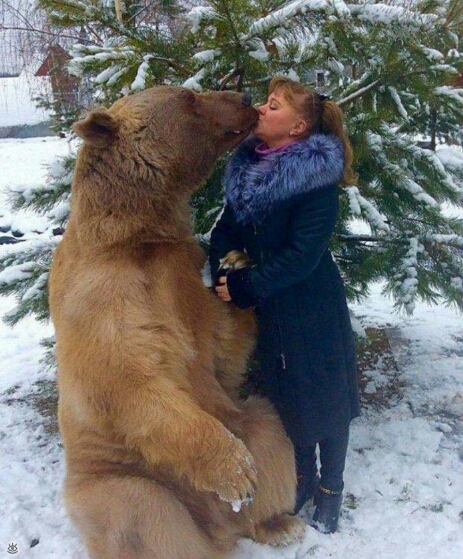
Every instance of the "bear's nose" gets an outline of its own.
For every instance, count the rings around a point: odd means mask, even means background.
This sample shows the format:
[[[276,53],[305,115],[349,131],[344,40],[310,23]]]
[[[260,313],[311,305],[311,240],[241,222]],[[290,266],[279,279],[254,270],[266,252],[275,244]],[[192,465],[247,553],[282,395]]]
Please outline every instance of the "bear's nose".
[[[251,93],[246,91],[242,95],[242,105],[246,107],[247,107],[251,106],[252,102],[252,97]]]

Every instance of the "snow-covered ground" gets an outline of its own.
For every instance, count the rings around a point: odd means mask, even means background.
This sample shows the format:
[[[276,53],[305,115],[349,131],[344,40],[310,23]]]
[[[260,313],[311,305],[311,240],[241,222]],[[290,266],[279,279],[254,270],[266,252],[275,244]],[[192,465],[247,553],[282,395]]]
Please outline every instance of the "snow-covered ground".
[[[46,218],[29,211],[12,212],[8,203],[10,196],[9,190],[26,186],[31,187],[45,184],[47,172],[47,161],[55,156],[64,156],[69,154],[70,147],[68,143],[55,137],[48,137],[44,138],[16,139],[0,139],[0,163],[1,167],[0,180],[0,230],[10,235],[12,231],[24,233],[24,239],[33,236],[35,232],[43,232],[51,225]]]
[[[394,315],[391,301],[381,295],[381,287],[377,284],[367,300],[352,308],[362,325],[387,328],[399,370],[397,374],[384,367],[380,359],[367,371],[369,395],[388,385],[393,394],[386,408],[366,408],[362,417],[353,422],[346,474],[346,492],[339,533],[324,536],[308,526],[304,543],[285,548],[270,548],[243,539],[229,559],[322,559],[333,557],[340,559],[458,559],[463,557],[463,319],[453,310],[418,304],[413,318]],[[42,353],[39,341],[51,333],[51,327],[27,318],[13,328],[0,323],[0,537],[0,557],[14,556],[26,559],[85,559],[86,555],[75,531],[66,517],[60,495],[61,483],[64,475],[63,454],[58,437],[49,420],[42,417],[33,404],[37,381],[53,380],[40,364]],[[63,141],[51,139],[0,140],[0,215],[4,208],[6,187],[30,181],[39,182],[44,174],[44,164],[56,154],[66,154],[67,147]],[[12,297],[0,298],[0,311],[2,315],[14,306]],[[22,217],[27,223],[29,217],[25,213]]]

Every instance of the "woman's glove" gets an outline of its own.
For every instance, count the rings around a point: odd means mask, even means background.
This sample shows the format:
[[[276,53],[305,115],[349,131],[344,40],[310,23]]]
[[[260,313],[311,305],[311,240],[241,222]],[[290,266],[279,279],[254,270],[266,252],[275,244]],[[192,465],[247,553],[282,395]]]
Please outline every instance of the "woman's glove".
[[[258,302],[258,300],[253,291],[250,279],[251,268],[240,268],[242,269],[230,271],[227,276],[227,287],[233,303],[239,308],[244,309],[255,306]]]

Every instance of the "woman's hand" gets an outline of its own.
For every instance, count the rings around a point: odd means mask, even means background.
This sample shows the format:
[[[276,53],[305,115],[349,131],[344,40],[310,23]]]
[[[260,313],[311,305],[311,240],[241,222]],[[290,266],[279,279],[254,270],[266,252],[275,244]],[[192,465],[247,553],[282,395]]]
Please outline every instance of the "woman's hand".
[[[227,277],[225,276],[221,276],[218,280],[218,285],[215,286],[215,289],[220,299],[226,302],[230,302],[231,300],[227,285]]]

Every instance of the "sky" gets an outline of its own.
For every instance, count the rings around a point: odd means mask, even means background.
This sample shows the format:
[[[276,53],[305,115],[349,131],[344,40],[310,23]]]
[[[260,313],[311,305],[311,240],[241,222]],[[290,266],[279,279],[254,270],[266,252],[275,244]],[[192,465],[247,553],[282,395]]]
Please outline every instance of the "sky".
[[[338,533],[330,535],[320,534],[308,526],[303,543],[281,548],[259,545],[249,540],[240,540],[229,559],[397,559],[458,559],[463,557],[463,319],[456,311],[443,307],[433,307],[420,303],[411,317],[394,313],[392,301],[382,294],[382,285],[375,284],[368,299],[351,307],[358,329],[375,328],[387,333],[399,371],[393,369],[382,354],[371,355],[371,365],[366,371],[365,400],[382,391],[391,395],[386,406],[364,405],[362,416],[353,421],[345,478],[345,493]],[[0,559],[13,556],[23,559],[87,559],[82,543],[66,515],[61,498],[61,487],[65,472],[63,452],[53,418],[42,416],[37,409],[38,393],[55,379],[40,363],[44,353],[39,341],[53,333],[51,324],[40,324],[31,317],[12,328],[0,322]],[[65,141],[54,138],[35,138],[26,140],[0,140],[0,222],[16,219],[28,238],[45,226],[42,219],[25,212],[14,217],[7,208],[7,189],[44,180],[47,165],[55,156],[67,154],[68,147]],[[0,316],[14,307],[14,297],[0,297]],[[308,506],[300,515],[308,522],[311,512]],[[8,245],[0,245],[0,253],[9,250]]]

